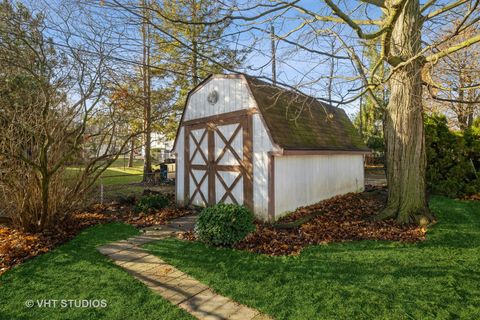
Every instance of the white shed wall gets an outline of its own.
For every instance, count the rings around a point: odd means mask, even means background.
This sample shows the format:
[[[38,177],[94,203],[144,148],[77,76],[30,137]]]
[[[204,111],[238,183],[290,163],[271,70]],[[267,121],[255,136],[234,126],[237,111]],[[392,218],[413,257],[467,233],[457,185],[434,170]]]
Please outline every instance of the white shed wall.
[[[177,138],[176,147],[176,153],[177,151],[176,160],[176,202],[180,205],[184,205],[184,171],[185,167],[184,146],[184,128],[180,126]]]
[[[256,106],[255,100],[251,96],[244,80],[239,78],[229,78],[213,77],[195,92],[191,94],[185,111],[184,120],[189,120],[206,117],[239,110],[244,109],[252,108]],[[218,94],[218,101],[213,105],[209,103],[207,99],[208,95],[212,90],[216,90]]]
[[[207,117],[244,109],[256,108],[256,103],[251,95],[246,83],[242,78],[231,78],[213,77],[197,90],[191,94],[187,105],[183,119],[185,121]],[[253,153],[252,157],[253,165],[253,202],[255,215],[260,219],[268,220],[268,153],[274,149],[263,122],[260,114],[254,114],[252,117],[253,126],[252,130],[253,136]],[[176,198],[178,205],[184,205],[184,130],[181,126],[178,135],[175,150],[177,157]],[[218,101],[213,106],[208,102],[207,97],[212,90],[216,90],[218,94]]]
[[[364,190],[364,178],[363,155],[306,155],[304,156],[287,156],[275,157],[275,219],[302,206],[310,205],[337,195],[344,194],[350,192],[359,192]]]
[[[253,165],[253,202],[255,215],[260,219],[265,220],[269,219],[268,218],[268,152],[272,151],[274,148],[261,118],[261,114],[255,114],[252,116],[253,124],[253,153],[252,157]]]

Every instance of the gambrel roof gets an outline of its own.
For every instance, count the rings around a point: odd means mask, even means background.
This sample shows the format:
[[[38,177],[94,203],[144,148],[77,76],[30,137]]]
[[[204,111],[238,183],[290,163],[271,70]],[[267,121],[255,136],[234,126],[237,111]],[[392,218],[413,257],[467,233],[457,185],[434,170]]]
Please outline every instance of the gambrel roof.
[[[258,107],[264,119],[272,138],[277,145],[287,150],[332,150],[355,151],[369,151],[343,109],[326,104],[312,97],[273,85],[249,76],[244,76],[255,99]]]
[[[344,110],[324,103],[312,97],[268,83],[247,75],[240,74],[222,77],[239,77],[245,80],[250,91],[264,120],[268,132],[274,143],[284,150],[318,150],[370,152],[363,142],[357,131],[348,117]],[[210,75],[188,94],[189,96],[208,81],[216,75]],[[182,126],[183,116],[180,124]],[[188,103],[188,99],[185,108]]]

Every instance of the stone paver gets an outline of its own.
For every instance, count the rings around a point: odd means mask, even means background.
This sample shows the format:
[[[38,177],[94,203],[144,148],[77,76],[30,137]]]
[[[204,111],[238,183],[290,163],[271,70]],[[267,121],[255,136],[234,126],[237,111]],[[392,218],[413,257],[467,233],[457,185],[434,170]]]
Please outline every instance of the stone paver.
[[[179,229],[183,231],[185,231],[193,229],[195,225],[198,218],[197,216],[185,216],[176,219],[170,223],[170,226]]]
[[[138,259],[144,257],[148,255],[148,253],[144,251],[140,251],[137,249],[135,249],[131,248],[133,249],[128,249],[120,251],[115,252],[106,256],[115,261],[121,261],[126,262]]]
[[[110,254],[130,248],[132,248],[134,245],[124,240],[117,242],[108,244],[98,248],[99,252],[105,255],[110,255]]]
[[[158,240],[158,239],[152,237],[146,236],[136,236],[134,237],[128,238],[126,241],[130,244],[134,246],[140,246],[144,244]]]
[[[265,320],[272,319],[268,316],[260,313],[256,310],[240,304],[216,293],[206,285],[172,266],[161,259],[138,247],[144,244],[171,236],[180,230],[188,230],[194,228],[197,216],[186,216],[174,220],[168,226],[157,226],[144,229],[143,235],[136,236],[131,238],[102,246],[96,249],[101,253],[112,259],[114,263],[120,266],[156,293],[199,319],[206,320],[219,320],[223,319],[236,320]]]

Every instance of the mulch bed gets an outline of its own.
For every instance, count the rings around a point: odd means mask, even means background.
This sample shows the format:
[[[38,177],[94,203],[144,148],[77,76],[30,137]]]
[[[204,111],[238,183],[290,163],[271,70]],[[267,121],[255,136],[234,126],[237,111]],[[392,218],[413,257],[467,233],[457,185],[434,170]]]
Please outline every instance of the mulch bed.
[[[29,233],[20,231],[5,225],[0,225],[0,275],[19,263],[38,255],[49,251],[59,245],[73,238],[83,229],[90,226],[117,221],[121,221],[131,224],[138,228],[143,228],[149,226],[166,224],[169,220],[193,213],[186,209],[178,209],[173,207],[169,207],[148,213],[135,213],[132,209],[132,207],[119,204],[112,204],[108,205],[94,205],[84,212],[79,212],[74,214],[66,221],[61,224],[57,230],[53,232],[36,233]]]
[[[421,241],[425,239],[426,229],[415,225],[399,225],[393,220],[373,221],[372,217],[380,212],[386,201],[386,189],[369,188],[367,192],[359,193],[352,193],[332,198],[307,207],[300,208],[274,225],[261,223],[257,223],[257,230],[235,245],[235,249],[274,256],[299,254],[308,245],[361,240],[381,240],[411,242]],[[192,230],[176,235],[179,239],[191,241],[195,240],[195,235]],[[279,225],[292,224],[296,221],[300,221],[307,217],[308,221],[295,227],[278,227]]]

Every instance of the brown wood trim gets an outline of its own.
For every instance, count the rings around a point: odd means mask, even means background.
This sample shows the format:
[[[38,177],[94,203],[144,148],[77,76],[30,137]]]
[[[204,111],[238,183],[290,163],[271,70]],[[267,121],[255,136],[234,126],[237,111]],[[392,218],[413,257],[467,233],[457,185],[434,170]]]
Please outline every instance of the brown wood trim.
[[[194,164],[190,164],[190,169],[193,170],[208,170],[208,165],[202,165]]]
[[[204,183],[207,177],[209,172],[207,171],[205,171],[205,172],[200,180],[201,181],[198,181],[193,173],[193,169],[189,172],[189,176],[191,174],[192,179],[196,186],[195,190],[194,191],[191,195],[191,197],[193,200],[195,196],[198,192],[199,193],[205,203],[208,204],[208,200],[205,196],[201,189],[202,184]]]
[[[215,149],[215,139],[214,135],[216,130],[210,126],[207,126],[208,134],[208,163],[207,161],[209,179],[208,180],[208,203],[211,205],[215,204],[216,200],[215,179],[215,169],[214,171],[215,155],[214,153]]]
[[[243,163],[245,170],[244,178],[243,182],[244,186],[244,205],[248,208],[253,212],[254,208],[253,203],[253,153],[253,134],[252,130],[253,126],[253,114],[248,114],[244,119],[243,130]]]
[[[230,186],[229,188],[226,183],[222,177],[218,172],[214,172],[218,178],[218,179],[223,186],[225,190],[225,192],[223,196],[220,200],[219,202],[224,202],[228,196],[229,197],[230,197],[235,204],[239,204],[238,203],[237,199],[233,196],[232,192],[235,187],[243,176],[242,172],[236,177]]]
[[[215,169],[218,171],[231,171],[238,172],[242,171],[242,166],[240,165],[215,165]]]
[[[182,114],[179,122],[179,126],[177,128],[174,143],[172,149],[172,150],[176,150],[177,141],[180,128],[182,125],[184,119],[185,113],[186,108],[189,102],[191,95],[197,90],[201,87],[212,78],[213,78],[213,74],[210,74],[194,88],[189,91],[187,95],[185,103],[183,107]]]
[[[211,74],[206,78],[198,85],[190,91],[191,94],[195,93],[197,91],[202,87],[209,81],[207,80],[211,80],[215,78],[234,79],[238,79],[242,78],[243,75],[241,74]]]
[[[187,205],[190,203],[190,198],[189,194],[190,190],[190,161],[189,146],[190,128],[188,127],[184,127],[184,204]]]
[[[226,124],[230,118],[236,118],[250,114],[258,113],[258,108],[251,108],[247,109],[243,109],[215,115],[189,120],[184,121],[180,125],[189,126],[200,124],[204,124],[207,122],[212,122],[217,123]],[[234,119],[232,123],[236,122]]]
[[[204,123],[198,123],[196,124],[192,124],[187,126],[192,130],[196,130],[205,128],[206,124]]]
[[[232,143],[238,135],[239,131],[243,129],[244,133],[245,129],[242,123],[239,123],[237,127],[233,132],[230,138],[227,140],[221,131],[222,130],[216,130],[218,137],[220,137],[224,144],[225,145],[220,154],[215,160],[214,158],[215,164],[218,164],[226,153],[227,149],[229,149],[232,154],[239,163],[242,163],[243,160],[240,157],[236,151],[232,146]]]
[[[335,150],[289,150],[283,149],[283,150],[280,154],[284,156],[295,155],[339,155],[344,154],[353,155],[357,154],[359,155],[363,155],[371,153],[371,151],[367,151]]]
[[[249,90],[251,89],[250,88],[244,74],[240,73],[236,74],[227,74],[229,75],[221,74],[211,74],[208,76],[203,80],[194,88],[189,91],[187,95],[186,101],[183,107],[182,114],[181,119],[180,117],[179,125],[177,128],[176,134],[172,150],[176,149],[178,133],[179,133],[179,129],[183,124],[184,126],[184,119],[186,108],[188,105],[191,95],[196,92],[201,88],[209,81],[214,78],[232,78],[241,79],[245,82],[248,89]],[[251,95],[254,100],[253,94],[251,94]]]
[[[271,222],[275,221],[275,157],[274,153],[270,152],[268,154],[268,220]]]
[[[175,159],[175,204],[179,205],[178,204],[178,189],[179,185],[178,180],[178,169],[179,161],[177,156]],[[168,177],[168,172],[167,174],[167,179]]]
[[[208,131],[205,127],[204,131],[201,136],[199,141],[198,142],[192,131],[190,127],[189,133],[195,145],[195,150],[191,156],[190,160],[189,158],[190,164],[194,159],[196,154],[199,153],[203,159],[203,161],[207,164],[208,164],[208,160],[201,147],[201,145],[206,136],[208,132]],[[195,130],[199,130],[201,129],[197,129]]]
[[[188,204],[198,192],[204,201],[208,198],[206,202],[211,205],[216,203],[216,177],[219,172],[231,171],[239,173],[230,187],[226,186],[225,181],[220,181],[225,188],[225,192],[222,196],[221,202],[230,197],[234,203],[238,203],[238,199],[235,199],[232,193],[234,188],[242,178],[243,182],[243,204],[253,210],[253,176],[252,151],[253,147],[252,120],[252,109],[247,109],[196,120],[201,120],[201,122],[190,122],[184,125],[186,138],[185,139],[185,169],[186,173],[185,182],[185,198]],[[224,165],[218,164],[215,158],[215,136],[216,132],[225,144],[222,151],[230,150],[238,163],[238,165]],[[208,140],[208,155],[205,155],[202,150],[199,150],[205,135],[203,132],[199,142],[192,134],[191,131],[203,128],[207,131],[206,136]],[[200,183],[193,178],[196,187],[192,195],[190,195],[190,177],[192,170],[199,170],[206,171],[206,176],[202,176]],[[239,137],[239,129],[242,129],[243,151],[243,156],[239,157],[238,150],[233,149],[232,144],[233,140]],[[220,130],[221,125],[238,124],[228,141]],[[205,165],[191,164],[192,158],[198,152],[208,159]],[[206,198],[200,188],[207,178],[208,194]],[[195,145],[195,151],[190,150],[190,139]]]

